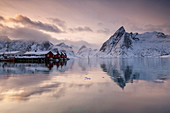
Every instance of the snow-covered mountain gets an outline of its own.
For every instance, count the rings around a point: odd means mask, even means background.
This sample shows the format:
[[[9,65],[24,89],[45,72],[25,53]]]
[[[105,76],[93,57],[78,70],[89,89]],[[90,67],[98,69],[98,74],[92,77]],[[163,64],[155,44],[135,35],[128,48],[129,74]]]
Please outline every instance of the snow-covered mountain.
[[[78,51],[76,54],[78,57],[84,57],[85,58],[94,57],[97,52],[98,52],[97,49],[95,49],[87,48],[84,44]]]
[[[85,41],[79,40],[81,41],[77,41],[65,40],[57,40],[57,43],[65,43],[67,45],[71,46],[73,50],[75,53],[78,52],[79,49],[84,45],[89,48],[94,49],[96,49],[100,47],[100,45],[96,44],[89,43]]]
[[[58,51],[66,52],[69,58],[70,57],[75,57],[74,51],[73,51],[71,46],[65,45],[67,44],[62,43],[55,45],[54,46],[51,42],[47,41],[38,42],[34,41],[18,40],[11,40],[7,37],[0,37],[0,52],[11,51],[26,51],[24,52],[29,51],[45,51],[50,50],[55,52]]]
[[[60,43],[58,44],[53,46],[51,50],[55,52],[57,51],[66,52],[68,57],[76,57],[75,53],[74,52],[72,47],[67,45],[64,43]]]
[[[96,55],[98,57],[143,57],[160,56],[170,54],[170,36],[160,32],[147,32],[142,34],[134,33],[130,33],[126,32],[123,26],[122,26],[105,42],[103,44],[99,51]]]
[[[0,43],[0,52],[11,51],[35,51],[35,50],[39,51],[43,51],[50,50],[52,48],[53,44],[48,41],[37,42],[35,41],[30,41],[16,40],[12,40],[8,39],[10,40],[6,39],[7,40],[3,39],[3,41],[1,38]]]
[[[58,40],[58,44],[54,45],[54,44],[48,41],[43,41],[39,42],[35,41],[21,40],[12,40],[7,37],[9,36],[0,36],[0,52],[13,51],[45,51],[50,50],[54,52],[59,51],[66,52],[69,58],[74,57],[78,57],[74,54],[79,50],[80,46],[81,48],[80,44],[84,44],[89,46],[87,47],[91,47],[95,46],[95,45],[88,43],[84,41],[73,42],[69,41],[64,41],[64,42],[63,44],[62,40]],[[68,43],[70,44],[67,44]]]

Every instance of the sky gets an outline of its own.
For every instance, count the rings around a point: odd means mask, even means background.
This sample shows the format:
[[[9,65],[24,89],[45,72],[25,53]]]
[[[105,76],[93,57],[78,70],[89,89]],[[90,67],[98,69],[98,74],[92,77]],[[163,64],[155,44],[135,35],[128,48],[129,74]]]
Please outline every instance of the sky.
[[[56,44],[58,40],[81,41],[85,41],[89,43],[101,44],[105,41],[118,29],[123,25],[127,32],[136,32],[140,33],[157,31],[162,32],[166,34],[170,34],[170,0],[0,0],[0,38],[6,36],[7,36],[11,39],[38,40],[48,40]]]

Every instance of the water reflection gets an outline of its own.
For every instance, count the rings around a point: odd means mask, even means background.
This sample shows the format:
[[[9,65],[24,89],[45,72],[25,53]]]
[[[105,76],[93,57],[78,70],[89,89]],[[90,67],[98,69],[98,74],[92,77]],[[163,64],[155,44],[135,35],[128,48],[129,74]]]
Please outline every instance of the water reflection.
[[[63,62],[58,62],[52,63],[54,62],[44,63],[12,63],[0,62],[0,75],[18,74],[50,74],[50,71],[51,73],[53,69],[56,69],[58,71],[63,72],[67,71],[70,65],[72,65],[73,62],[71,61],[70,60],[68,64],[67,61],[61,61]]]
[[[168,69],[167,69],[170,65],[170,60],[168,59],[161,59],[157,58],[153,59],[148,58],[146,59],[139,59],[135,58],[137,59],[113,59],[100,61],[100,66],[104,72],[106,72],[110,77],[111,75],[111,79],[115,82],[123,89],[126,85],[128,83],[133,83],[135,79],[136,81],[141,80],[152,81],[158,83],[163,83],[163,81],[170,77],[169,72],[170,74],[170,70]]]
[[[25,113],[28,111],[31,113],[42,113],[46,112],[51,113],[97,113],[110,113],[114,112],[123,113],[153,113],[165,113],[169,113],[170,91],[170,80],[167,79],[170,77],[170,72],[169,68],[170,64],[170,59],[104,59],[79,59],[75,60],[70,60],[65,63],[33,64],[2,64],[0,69],[9,71],[0,71],[4,73],[0,75],[0,112],[5,113]],[[33,73],[28,73],[28,70],[34,70]],[[160,84],[160,79],[161,80],[166,81]],[[37,67],[39,71],[34,71]],[[22,72],[17,72],[16,70],[20,70]],[[26,76],[23,76],[24,71]],[[91,79],[85,79],[86,77]],[[162,106],[160,107],[156,107],[154,106]]]

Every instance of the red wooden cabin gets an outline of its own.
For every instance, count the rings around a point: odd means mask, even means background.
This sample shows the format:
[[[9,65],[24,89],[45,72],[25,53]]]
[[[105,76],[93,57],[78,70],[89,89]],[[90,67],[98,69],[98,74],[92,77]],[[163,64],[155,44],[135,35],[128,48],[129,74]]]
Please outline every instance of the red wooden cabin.
[[[64,54],[65,53],[61,52],[60,58],[64,58]]]
[[[54,56],[55,59],[59,59],[61,57],[59,52],[57,52]]]
[[[66,60],[67,56],[66,53],[64,53],[64,57]]]
[[[51,59],[55,57],[54,56],[52,52],[50,50],[46,55],[45,53],[45,58]]]

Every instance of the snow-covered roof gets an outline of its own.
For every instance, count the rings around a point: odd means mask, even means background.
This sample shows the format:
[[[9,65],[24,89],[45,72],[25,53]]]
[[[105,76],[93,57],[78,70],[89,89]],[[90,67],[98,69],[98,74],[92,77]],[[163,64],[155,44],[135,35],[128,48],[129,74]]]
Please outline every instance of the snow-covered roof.
[[[36,51],[32,51],[24,53],[24,55],[44,55],[49,53],[51,51],[40,51],[34,52]]]
[[[58,50],[59,54],[61,54],[60,50],[59,52]]]
[[[21,51],[12,51],[8,52],[1,52],[0,54],[14,54],[21,53]]]
[[[56,51],[55,53],[53,52],[54,55],[57,55]]]
[[[63,52],[60,51],[56,51],[58,52],[52,52],[55,56],[57,53],[61,54]]]

